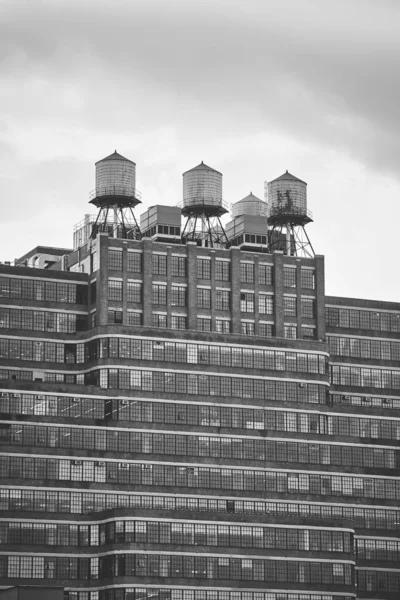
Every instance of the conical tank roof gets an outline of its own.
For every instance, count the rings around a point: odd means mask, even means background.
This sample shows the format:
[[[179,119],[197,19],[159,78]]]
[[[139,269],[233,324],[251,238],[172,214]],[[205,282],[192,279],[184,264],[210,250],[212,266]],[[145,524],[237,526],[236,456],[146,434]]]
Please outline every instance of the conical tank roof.
[[[251,192],[250,193],[250,194],[237,202],[252,202],[256,201],[261,202],[265,203],[263,202],[265,201],[256,196]]]
[[[131,163],[135,165],[135,163],[129,159],[126,158],[121,155],[115,150],[112,154],[100,160],[95,163],[96,165],[99,163],[107,161],[112,161],[116,160],[121,161],[125,161]]]
[[[288,170],[285,170],[287,171],[280,176],[270,182],[271,183],[276,181],[285,180],[298,181],[307,185],[306,182],[300,179],[288,172]]]
[[[200,164],[195,167],[194,167],[183,173],[183,175],[185,175],[190,172],[195,171],[209,171],[217,173],[221,175],[223,174],[207,165],[202,161]]]

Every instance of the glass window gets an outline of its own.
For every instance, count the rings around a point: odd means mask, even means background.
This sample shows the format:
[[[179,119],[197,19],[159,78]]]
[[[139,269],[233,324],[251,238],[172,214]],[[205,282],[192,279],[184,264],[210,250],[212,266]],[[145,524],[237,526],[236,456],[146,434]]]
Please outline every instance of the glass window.
[[[211,307],[211,289],[205,288],[197,288],[197,302],[198,308],[203,309],[210,309]]]
[[[211,331],[211,319],[209,318],[198,317],[197,320],[197,329],[200,331],[207,331],[207,332]]]
[[[109,249],[108,252],[108,264],[109,270],[113,270],[122,271],[122,258],[123,254],[122,250],[117,250]]]
[[[186,277],[186,257],[182,256],[172,256],[171,259],[171,272],[172,276]]]
[[[130,302],[141,303],[142,301],[142,284],[139,282],[129,282],[128,280],[127,285],[127,301]]]
[[[241,312],[254,313],[255,309],[255,304],[254,297],[255,299],[255,294],[251,292],[241,292],[240,295],[240,308]]]
[[[210,259],[198,258],[197,261],[197,278],[200,279],[211,279],[211,261]]]
[[[314,318],[315,316],[315,300],[311,298],[303,298],[302,296],[301,301],[301,316],[305,318]]]
[[[166,275],[167,273],[167,255],[157,254],[154,253],[152,256],[153,268],[153,274],[158,275]]]
[[[122,301],[122,280],[108,280],[108,300],[115,301]]]
[[[231,329],[231,323],[229,320],[223,319],[225,320],[220,319],[216,319],[216,331],[219,333],[226,333],[224,334],[230,333]]]
[[[215,308],[218,310],[223,310],[227,311],[230,310],[230,291],[228,290],[217,290],[219,289],[215,290]]]
[[[186,316],[177,315],[173,315],[171,318],[171,325],[172,329],[177,329],[182,330],[187,328],[186,320],[187,322]]]
[[[293,288],[296,287],[296,268],[294,268],[284,267],[284,279],[283,284],[285,287],[289,287]]]
[[[241,333],[244,335],[255,335],[255,323],[253,322],[248,322],[242,321],[241,324]]]
[[[301,287],[307,289],[315,289],[315,274],[314,270],[302,268],[301,271]]]
[[[217,259],[215,263],[215,279],[221,281],[229,281],[230,279],[230,264],[228,261],[224,261],[220,260]]]
[[[153,304],[160,304],[164,305],[167,304],[167,286],[163,284],[153,284],[152,288],[153,290]]]
[[[297,337],[297,326],[292,324],[284,324],[284,337],[290,339],[296,339]]]
[[[264,285],[272,285],[272,265],[259,264],[258,270],[259,276],[259,284]]]
[[[171,305],[174,306],[186,306],[186,287],[178,286],[172,286],[171,291]]]
[[[284,315],[287,316],[293,316],[293,317],[297,316],[297,301],[296,297],[288,296],[284,296]]]
[[[254,263],[249,263],[241,262],[240,265],[240,273],[241,279],[240,279],[242,283],[254,283]]]
[[[166,328],[167,326],[167,316],[168,315],[164,314],[153,313],[152,318],[152,323],[153,327]]]
[[[132,272],[140,273],[142,270],[142,254],[138,252],[129,252],[128,250],[127,257],[127,271]]]
[[[261,294],[259,294],[259,313],[262,314],[273,314],[274,310],[274,308],[273,303],[274,299],[273,295]]]

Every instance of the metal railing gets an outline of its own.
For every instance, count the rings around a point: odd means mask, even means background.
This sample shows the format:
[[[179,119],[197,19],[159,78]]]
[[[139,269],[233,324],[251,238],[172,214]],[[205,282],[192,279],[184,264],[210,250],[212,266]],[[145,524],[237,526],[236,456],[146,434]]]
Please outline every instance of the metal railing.
[[[138,200],[141,200],[141,193],[137,189],[129,188],[125,186],[113,185],[108,185],[110,186],[98,187],[96,188],[89,193],[89,200],[92,200],[97,197],[111,196],[115,196],[132,197]]]

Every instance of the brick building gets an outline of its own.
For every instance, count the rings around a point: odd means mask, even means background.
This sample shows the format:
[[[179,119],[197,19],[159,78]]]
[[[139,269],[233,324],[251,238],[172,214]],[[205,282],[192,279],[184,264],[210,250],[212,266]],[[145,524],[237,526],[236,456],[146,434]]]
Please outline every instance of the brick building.
[[[230,242],[224,247],[181,236],[179,210],[172,207],[153,207],[143,216],[142,238],[118,237],[119,228],[109,229],[88,217],[76,228],[74,250],[38,247],[11,265],[0,265],[0,585],[4,588],[19,585],[62,586],[67,600],[351,600],[355,598],[398,599],[400,592],[400,304],[325,296],[323,256],[301,256],[293,250],[290,231],[278,250],[269,251],[267,217],[254,216],[255,197],[251,194],[252,215],[241,210],[225,228]]]

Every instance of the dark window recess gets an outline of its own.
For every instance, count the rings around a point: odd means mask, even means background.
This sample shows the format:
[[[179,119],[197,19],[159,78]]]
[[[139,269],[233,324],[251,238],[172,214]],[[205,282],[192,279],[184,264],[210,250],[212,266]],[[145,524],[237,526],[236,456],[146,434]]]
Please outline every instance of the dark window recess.
[[[65,344],[65,363],[70,364],[75,364],[76,362],[76,348],[77,348],[76,344]]]
[[[234,513],[235,511],[235,502],[233,501],[227,501],[227,512],[230,513]]]
[[[76,298],[76,302],[79,304],[85,304],[85,306],[88,302],[88,286],[81,285],[77,285]]]
[[[88,319],[87,315],[76,315],[76,330],[79,331],[84,331],[88,329]]]
[[[91,287],[91,302],[92,304],[96,302],[97,296],[97,289],[96,282],[93,282],[90,287]]]

